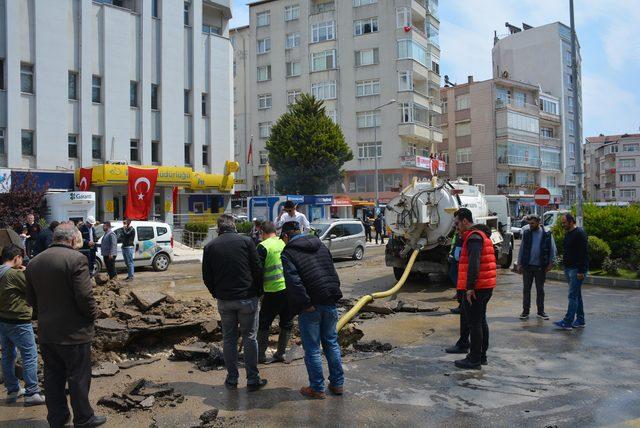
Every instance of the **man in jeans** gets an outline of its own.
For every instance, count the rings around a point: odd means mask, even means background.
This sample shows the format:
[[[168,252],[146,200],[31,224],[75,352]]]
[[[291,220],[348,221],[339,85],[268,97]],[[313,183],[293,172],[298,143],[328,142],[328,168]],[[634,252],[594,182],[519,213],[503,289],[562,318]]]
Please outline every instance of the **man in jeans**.
[[[586,232],[581,228],[577,227],[575,219],[571,214],[564,214],[561,218],[562,226],[565,230],[563,263],[565,267],[565,275],[569,284],[568,305],[567,313],[563,319],[553,323],[559,328],[565,330],[570,330],[574,328],[582,328],[586,327],[583,305],[581,290],[583,281],[588,270],[588,238]]]
[[[550,231],[545,230],[540,223],[540,217],[534,213],[528,216],[529,227],[523,229],[522,236],[522,242],[519,250],[518,261],[518,273],[523,275],[523,311],[519,319],[526,320],[529,316],[531,301],[531,291],[532,285],[535,279],[536,293],[537,316],[544,320],[550,319],[544,310],[544,283],[546,279],[546,273],[552,269],[556,254],[556,249],[554,241]]]
[[[110,280],[117,276],[115,265],[117,254],[117,237],[111,228],[111,224],[108,220],[103,223],[103,229],[105,233],[102,238],[101,245],[101,252]]]
[[[31,323],[32,315],[32,309],[26,301],[26,281],[22,266],[24,250],[16,245],[11,244],[3,248],[1,256],[0,275],[0,341],[2,348],[2,370],[7,394],[6,403],[16,402],[19,397],[24,395],[24,405],[28,406],[45,404],[45,399],[40,394],[37,375],[38,356],[33,327]],[[15,373],[16,347],[20,352],[23,365],[23,377],[25,384],[25,389],[21,389]]]
[[[131,225],[131,219],[125,219],[123,223],[122,242],[122,252],[123,256],[127,269],[128,275],[125,281],[132,281],[134,278],[134,262],[133,258],[134,254],[135,229]]]
[[[237,366],[238,353],[237,342],[238,324],[242,338],[248,391],[256,391],[267,385],[267,380],[260,378],[258,368],[258,347],[256,336],[258,325],[258,309],[259,299],[262,289],[262,279],[263,275],[255,245],[250,237],[238,234],[236,230],[234,217],[224,214],[218,218],[218,237],[207,244],[204,249],[202,267],[203,281],[212,295],[217,301],[222,323],[224,361],[227,371],[225,386],[232,390],[237,389],[239,374]]]
[[[287,295],[292,315],[298,315],[299,328],[305,355],[304,359],[309,379],[309,385],[301,388],[300,393],[308,398],[325,399],[321,344],[329,366],[329,390],[336,395],[343,395],[344,376],[341,359],[341,354],[336,327],[338,319],[336,303],[342,296],[339,279],[329,249],[315,236],[302,234],[300,225],[293,221],[283,224],[281,237],[287,243],[281,257],[285,276]]]

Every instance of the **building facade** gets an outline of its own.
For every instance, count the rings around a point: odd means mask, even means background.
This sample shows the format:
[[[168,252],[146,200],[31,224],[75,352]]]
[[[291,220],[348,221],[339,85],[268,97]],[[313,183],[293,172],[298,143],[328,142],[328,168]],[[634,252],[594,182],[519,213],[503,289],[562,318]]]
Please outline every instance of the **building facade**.
[[[578,109],[580,118],[582,118],[581,75],[581,64],[580,49],[578,45],[577,84],[577,94],[573,90],[571,47],[571,29],[564,24],[557,22],[534,28],[523,23],[524,30],[508,24],[510,34],[501,38],[496,36],[492,52],[494,77],[504,77],[542,87],[547,92],[560,100],[559,108],[563,119],[563,127],[566,132],[559,136],[562,142],[563,155],[561,169],[563,173],[558,184],[563,190],[563,204],[571,205],[575,200],[576,177],[573,173],[576,160],[575,139],[582,141],[580,133],[583,125],[574,123],[574,110]]]
[[[462,178],[472,183],[485,185],[487,194],[502,194],[508,196],[516,214],[529,211],[534,207],[533,192],[538,187],[547,187],[552,195],[551,204],[561,204],[562,192],[559,186],[562,175],[562,119],[557,98],[541,92],[538,86],[503,78],[498,78],[477,82],[470,76],[467,83],[442,88],[441,97],[443,105],[442,130],[444,135],[443,148],[448,155],[448,176],[453,179]]]
[[[233,156],[232,48],[228,36],[231,9],[229,0],[63,0],[51,1],[29,0],[1,0],[0,5],[0,56],[2,72],[0,98],[0,167],[9,169],[72,174],[77,168],[116,163],[180,168],[177,173],[222,173]],[[92,188],[97,193],[99,217],[105,219],[122,218],[126,196],[126,183],[94,180]],[[190,196],[180,189],[180,202],[173,197],[174,181],[159,181],[154,205],[155,215],[169,219],[175,203],[182,205],[181,209],[191,205]]]
[[[231,35],[234,46],[235,73],[234,86],[235,100],[236,158],[241,164],[240,178],[247,177],[247,189],[258,194],[272,193],[275,174],[271,174],[271,189],[265,188],[265,170],[268,157],[265,147],[271,127],[301,93],[309,93],[324,101],[327,113],[340,126],[355,158],[345,165],[346,174],[345,183],[336,183],[333,193],[347,192],[350,197],[374,199],[375,155],[379,161],[379,188],[382,201],[391,197],[414,176],[431,176],[419,160],[437,151],[443,136],[438,126],[441,109],[439,100],[440,74],[438,0],[265,0],[250,4],[250,26],[232,30]],[[383,108],[378,107],[392,100],[396,100]]]
[[[585,170],[585,185],[586,199],[591,202],[640,202],[640,134],[624,134],[607,136],[587,137],[584,148]]]

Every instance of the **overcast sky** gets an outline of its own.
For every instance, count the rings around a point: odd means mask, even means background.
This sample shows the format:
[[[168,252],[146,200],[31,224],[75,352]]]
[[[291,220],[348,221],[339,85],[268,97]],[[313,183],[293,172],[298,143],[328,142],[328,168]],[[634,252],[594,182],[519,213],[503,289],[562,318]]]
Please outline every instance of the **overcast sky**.
[[[640,0],[575,0],[577,33],[582,49],[583,116],[584,136],[640,132]],[[523,21],[532,26],[537,26],[559,21],[569,25],[569,0],[440,0],[440,13],[441,75],[448,74],[452,82],[465,82],[468,75],[474,75],[475,81],[491,78],[491,50],[493,43],[493,33],[496,29],[499,35],[508,33],[503,23],[508,22],[520,26]],[[248,0],[233,0],[233,14],[232,27],[248,24]]]

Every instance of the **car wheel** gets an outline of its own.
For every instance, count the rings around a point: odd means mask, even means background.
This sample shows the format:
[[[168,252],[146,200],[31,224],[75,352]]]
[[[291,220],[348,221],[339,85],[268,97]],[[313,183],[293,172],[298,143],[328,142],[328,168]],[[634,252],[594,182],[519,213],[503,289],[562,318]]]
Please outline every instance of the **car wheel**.
[[[92,275],[94,276],[101,272],[102,268],[103,268],[102,263],[100,259],[96,258],[94,262],[93,270]]]
[[[155,256],[152,263],[152,266],[155,271],[165,271],[169,268],[170,261],[169,257],[165,254],[164,253],[160,253]]]
[[[363,247],[359,246],[357,246],[354,251],[353,258],[355,260],[362,260],[364,255],[364,251]]]

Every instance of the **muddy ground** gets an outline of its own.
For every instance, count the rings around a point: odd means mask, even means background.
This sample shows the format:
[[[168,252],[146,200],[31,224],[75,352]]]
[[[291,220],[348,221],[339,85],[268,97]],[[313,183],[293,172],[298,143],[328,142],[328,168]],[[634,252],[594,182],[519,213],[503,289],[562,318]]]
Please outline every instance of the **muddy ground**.
[[[154,363],[122,370],[114,376],[93,379],[91,397],[94,404],[102,396],[119,393],[135,379],[144,378],[157,384],[165,383],[185,399],[148,409],[120,412],[95,405],[96,412],[106,414],[112,427],[197,426],[202,413],[213,408],[220,409],[218,426],[470,426],[587,426],[638,425],[640,421],[640,342],[639,291],[586,287],[584,293],[587,328],[579,331],[565,332],[555,331],[550,322],[562,316],[566,307],[566,284],[549,282],[547,288],[547,311],[553,319],[521,321],[517,318],[521,310],[521,277],[502,270],[496,291],[489,305],[491,340],[488,365],[481,372],[457,370],[451,362],[459,357],[445,354],[442,349],[457,340],[458,318],[448,312],[454,306],[453,291],[436,278],[409,282],[396,298],[418,300],[440,307],[440,311],[414,314],[400,313],[361,320],[359,326],[365,333],[363,340],[375,340],[395,346],[390,352],[366,353],[356,352],[345,355],[346,393],[342,398],[329,396],[325,401],[306,401],[297,391],[307,380],[303,361],[260,366],[261,375],[270,381],[265,390],[250,394],[242,387],[236,391],[227,391],[223,386],[224,370],[200,371],[189,361],[171,361],[162,349],[152,350],[161,358]],[[172,265],[167,273],[141,271],[128,289],[161,291],[177,298],[202,298],[213,301],[202,284],[199,264]],[[363,262],[337,261],[345,296],[352,297],[389,288],[395,283],[391,271],[384,266],[382,247],[370,248]],[[0,403],[0,426],[46,427],[46,409],[42,407],[28,408]]]

